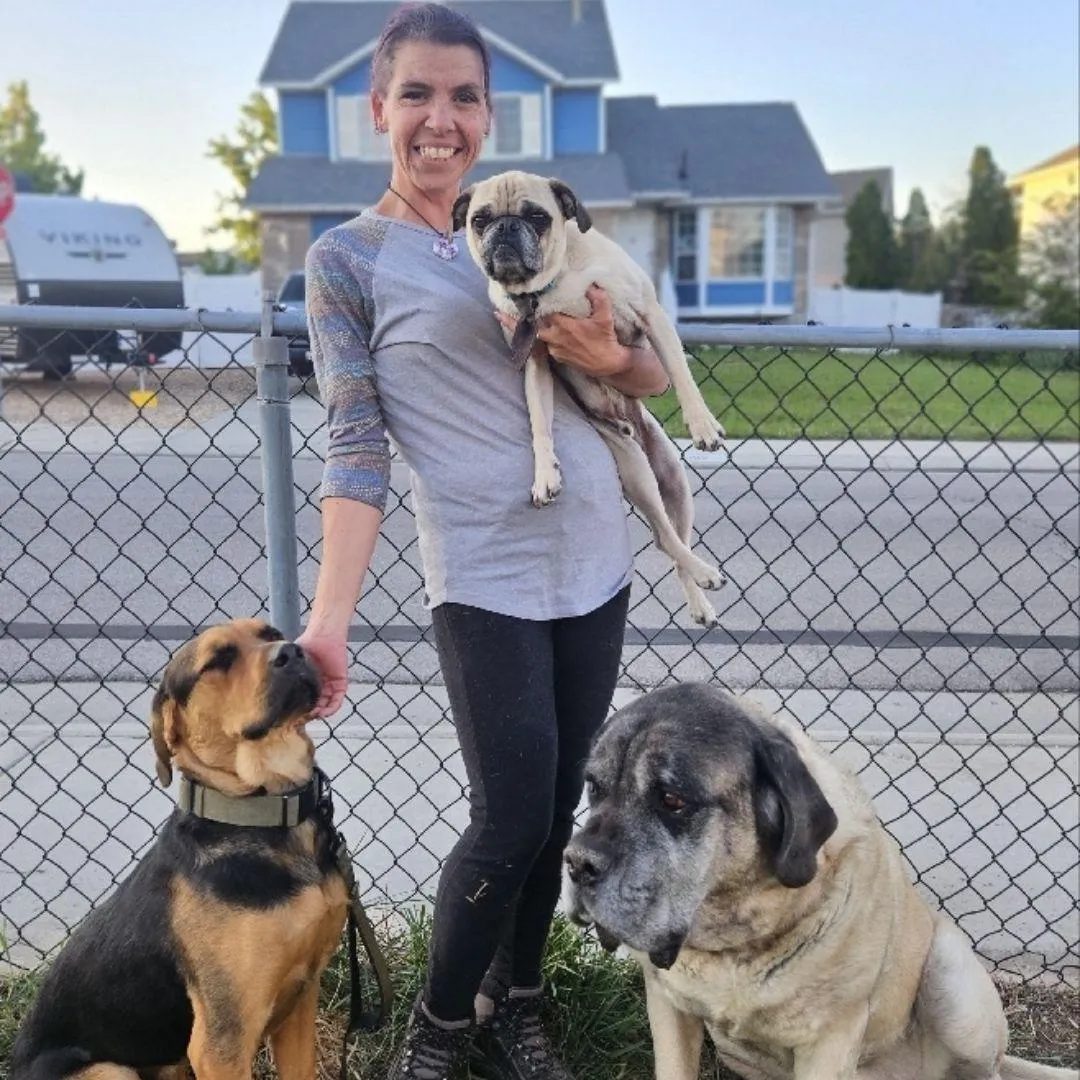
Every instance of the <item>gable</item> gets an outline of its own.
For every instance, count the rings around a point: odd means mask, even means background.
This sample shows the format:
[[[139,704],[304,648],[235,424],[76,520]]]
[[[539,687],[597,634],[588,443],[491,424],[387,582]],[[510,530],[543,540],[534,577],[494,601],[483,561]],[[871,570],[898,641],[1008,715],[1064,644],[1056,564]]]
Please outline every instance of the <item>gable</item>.
[[[471,17],[492,46],[514,53],[521,62],[560,80],[610,81],[619,78],[604,0],[462,0],[447,5]],[[350,68],[373,50],[383,25],[400,4],[380,2],[340,2],[336,0],[312,0],[290,5],[284,16],[259,79],[261,85],[285,87],[320,86],[338,74],[342,65]]]

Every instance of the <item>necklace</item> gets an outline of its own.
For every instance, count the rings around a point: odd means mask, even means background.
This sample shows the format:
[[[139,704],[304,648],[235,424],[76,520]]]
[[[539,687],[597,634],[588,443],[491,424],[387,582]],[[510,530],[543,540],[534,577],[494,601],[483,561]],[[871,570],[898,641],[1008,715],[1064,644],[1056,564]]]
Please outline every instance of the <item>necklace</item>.
[[[415,213],[430,228],[437,234],[433,247],[434,254],[445,261],[453,260],[457,255],[459,250],[456,240],[453,236],[452,226],[448,226],[445,233],[437,228],[411,203],[388,183],[387,189]]]

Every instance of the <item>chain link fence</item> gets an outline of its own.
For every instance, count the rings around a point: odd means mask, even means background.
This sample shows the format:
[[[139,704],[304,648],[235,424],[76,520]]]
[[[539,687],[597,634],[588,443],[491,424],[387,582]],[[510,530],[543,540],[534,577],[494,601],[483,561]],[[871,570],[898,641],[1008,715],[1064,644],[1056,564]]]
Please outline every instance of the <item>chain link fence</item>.
[[[675,576],[639,519],[631,520],[639,556],[616,706],[664,682],[703,678],[785,709],[860,773],[921,888],[951,913],[994,969],[1021,977],[1075,982],[1080,974],[1078,791],[1080,373],[1076,333],[690,326],[682,327],[702,389],[729,432],[719,455],[683,450],[695,492],[697,545],[724,569],[730,582],[715,598],[722,626],[706,632],[690,625]],[[0,940],[6,965],[32,969],[130,869],[170,809],[170,794],[155,787],[146,725],[153,684],[174,648],[207,624],[241,615],[299,619],[313,592],[320,551],[317,497],[326,434],[314,379],[285,374],[284,348],[252,345],[291,337],[295,371],[303,373],[302,315],[261,313],[63,311],[65,325],[81,331],[73,376],[5,367],[0,417]],[[405,466],[395,462],[385,523],[353,629],[350,700],[334,722],[311,725],[367,902],[386,909],[432,897],[441,861],[467,821],[464,777],[422,601],[422,580]],[[0,322],[52,357],[74,351],[33,309],[0,309]],[[137,335],[180,333],[179,347],[150,367]],[[100,363],[89,330],[130,351],[123,366]],[[652,403],[676,439],[683,435],[668,396]]]

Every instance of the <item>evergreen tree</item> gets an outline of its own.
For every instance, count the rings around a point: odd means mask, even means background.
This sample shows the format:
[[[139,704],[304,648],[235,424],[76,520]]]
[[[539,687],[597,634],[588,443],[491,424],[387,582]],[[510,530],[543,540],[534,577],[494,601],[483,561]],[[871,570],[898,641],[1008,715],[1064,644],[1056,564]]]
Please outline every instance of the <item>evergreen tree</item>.
[[[895,289],[897,282],[897,253],[892,224],[883,207],[881,191],[875,180],[870,180],[860,190],[846,211],[845,218],[849,234],[847,243],[845,284],[853,288],[872,289]]]
[[[941,288],[934,279],[935,234],[925,197],[919,188],[914,188],[911,193],[907,212],[901,224],[898,248],[898,280],[901,288],[914,292],[932,292]]]
[[[1002,308],[1021,302],[1023,290],[1018,271],[1018,252],[1019,230],[1011,196],[988,148],[976,147],[969,170],[970,184],[963,214],[964,233],[962,279],[962,300],[966,303]]]

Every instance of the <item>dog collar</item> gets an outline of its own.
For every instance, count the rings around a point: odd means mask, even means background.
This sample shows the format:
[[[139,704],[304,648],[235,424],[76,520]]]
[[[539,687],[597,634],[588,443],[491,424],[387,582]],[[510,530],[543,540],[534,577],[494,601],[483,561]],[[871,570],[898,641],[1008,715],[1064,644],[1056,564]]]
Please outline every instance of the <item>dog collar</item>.
[[[280,795],[229,796],[181,775],[176,801],[180,810],[198,817],[220,823],[249,827],[295,827],[314,815],[323,793],[323,774],[317,768],[308,783],[299,789]]]

